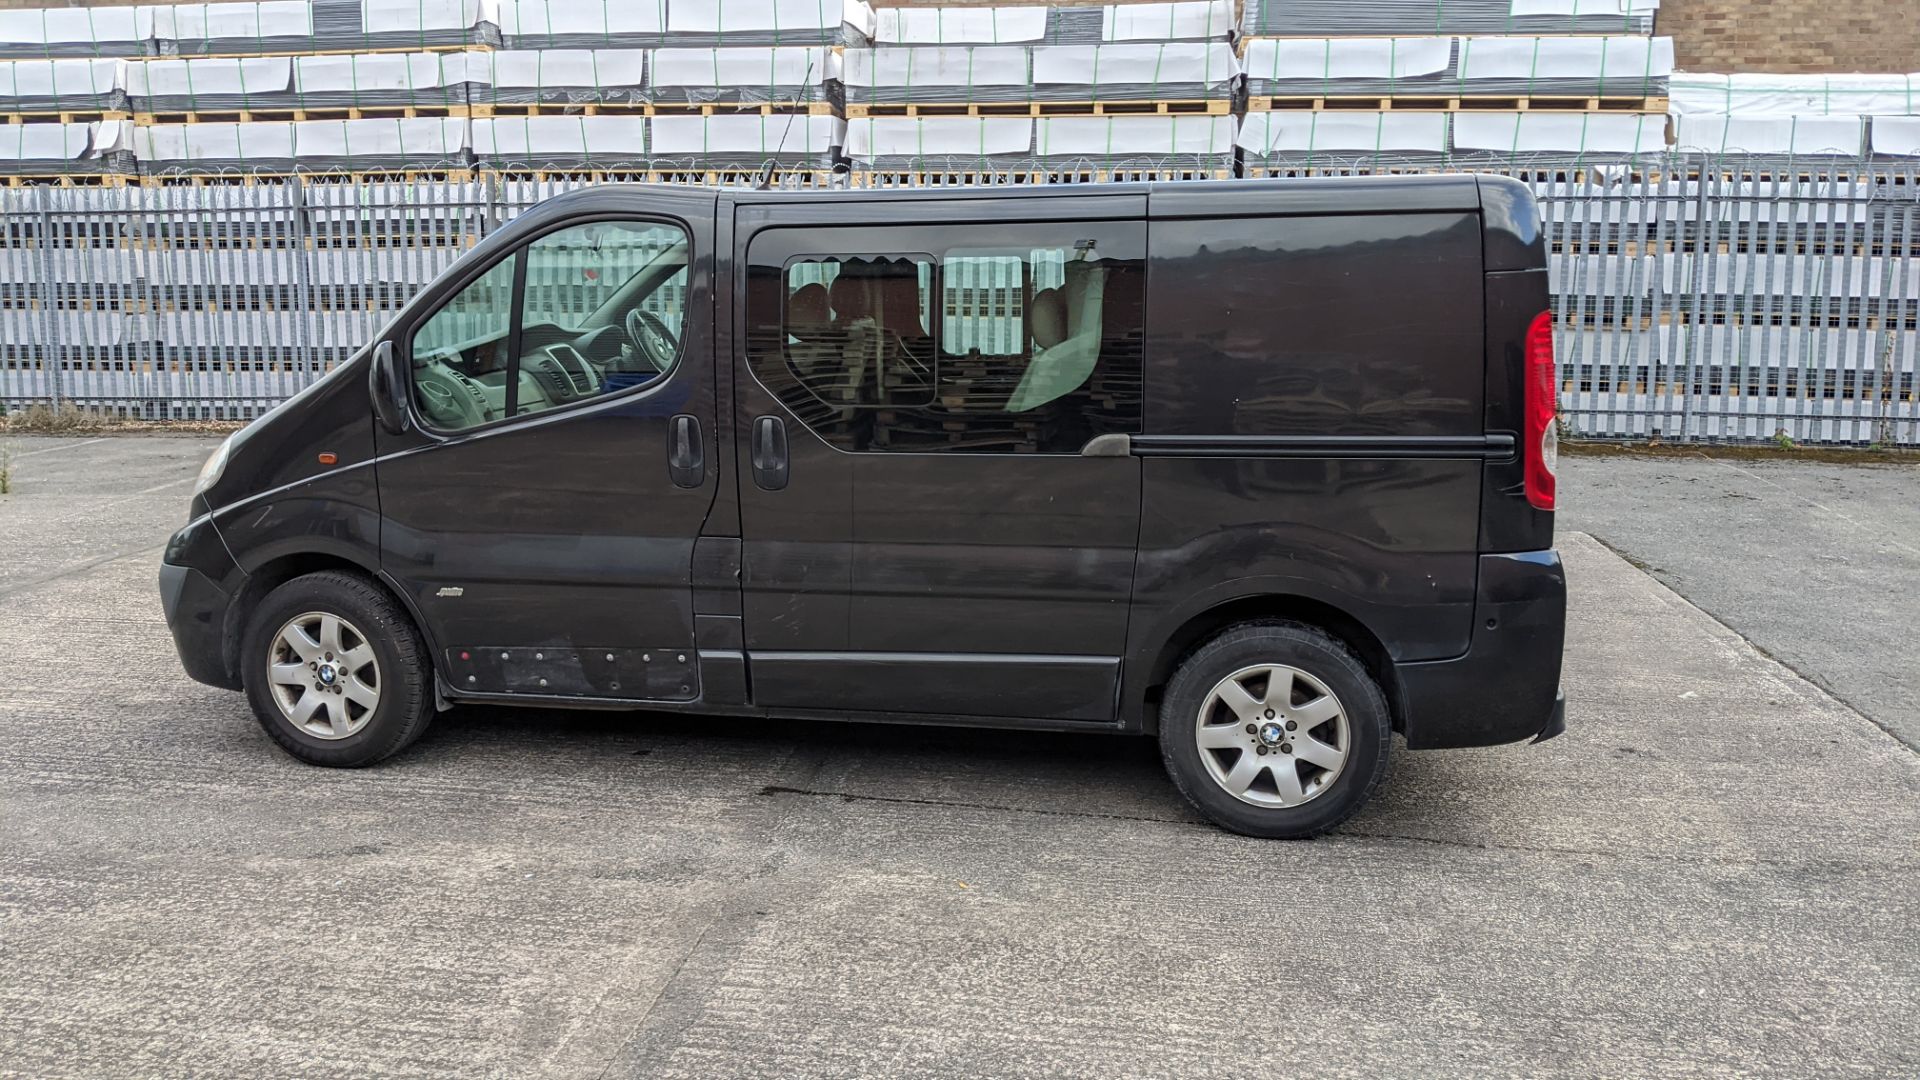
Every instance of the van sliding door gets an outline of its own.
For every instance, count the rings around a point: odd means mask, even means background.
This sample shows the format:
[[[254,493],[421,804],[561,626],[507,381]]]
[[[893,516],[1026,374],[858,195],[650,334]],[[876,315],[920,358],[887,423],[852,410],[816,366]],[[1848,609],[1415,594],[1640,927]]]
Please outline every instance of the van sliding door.
[[[740,209],[747,278],[744,354],[737,374],[746,647],[756,705],[909,715],[1103,722],[1113,719],[1139,523],[1139,465],[1132,457],[1102,455],[1103,437],[1140,431],[1145,249],[1144,199],[1134,195],[1050,199],[863,202],[855,225],[823,225],[800,206],[751,204]]]

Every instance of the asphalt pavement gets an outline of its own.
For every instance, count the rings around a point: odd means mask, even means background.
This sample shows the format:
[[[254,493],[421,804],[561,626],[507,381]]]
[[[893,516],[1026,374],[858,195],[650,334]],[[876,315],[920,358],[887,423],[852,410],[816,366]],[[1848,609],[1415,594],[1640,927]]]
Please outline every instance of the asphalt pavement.
[[[1764,650],[1867,715],[1914,748],[1920,748],[1920,663],[1915,662],[1915,639],[1920,633],[1920,464],[1855,464],[1721,455],[1615,450],[1564,458],[1562,528],[1587,532],[1616,549]]]
[[[188,682],[174,659],[153,587],[160,542],[177,525],[205,440],[20,441],[15,495],[0,498],[0,1076],[42,1077],[1385,1076],[1913,1076],[1920,1073],[1920,756],[1595,540],[1563,534],[1573,593],[1566,675],[1569,733],[1543,745],[1403,755],[1375,804],[1334,835],[1305,844],[1246,840],[1203,825],[1180,801],[1144,739],[544,711],[456,710],[402,757],[361,772],[306,768],[275,749],[236,695]]]

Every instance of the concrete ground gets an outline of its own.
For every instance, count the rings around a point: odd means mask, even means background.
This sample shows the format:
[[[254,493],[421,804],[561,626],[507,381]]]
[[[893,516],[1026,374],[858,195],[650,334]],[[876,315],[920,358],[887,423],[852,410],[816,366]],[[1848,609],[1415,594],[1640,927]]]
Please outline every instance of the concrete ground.
[[[1775,657],[1850,704],[1915,748],[1920,748],[1920,670],[1914,638],[1920,631],[1920,463],[1887,465],[1838,464],[1791,460],[1757,461],[1701,455],[1652,455],[1628,451],[1564,457],[1561,528],[1587,532],[1631,559]]]
[[[1566,673],[1570,731],[1543,746],[1405,755],[1376,803],[1336,835],[1306,844],[1249,841],[1202,825],[1180,802],[1144,740],[476,709],[445,715],[413,750],[380,768],[346,773],[299,766],[258,732],[240,697],[185,681],[163,627],[152,581],[160,542],[179,521],[204,442],[26,443],[17,494],[0,499],[0,1075],[26,1076],[681,1077],[746,1076],[1671,1076],[1749,1074],[1911,1077],[1920,1072],[1920,756],[1588,537],[1563,537],[1574,593]]]

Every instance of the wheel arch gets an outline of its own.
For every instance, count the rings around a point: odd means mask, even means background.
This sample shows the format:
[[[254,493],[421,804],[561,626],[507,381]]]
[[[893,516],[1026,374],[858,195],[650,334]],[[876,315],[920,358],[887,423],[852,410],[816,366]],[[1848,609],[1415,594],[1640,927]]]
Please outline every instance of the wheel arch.
[[[1207,641],[1235,625],[1264,620],[1285,620],[1312,626],[1334,636],[1354,650],[1386,696],[1394,731],[1404,731],[1404,704],[1395,665],[1380,637],[1352,614],[1324,600],[1296,594],[1258,594],[1222,601],[1193,615],[1171,632],[1156,650],[1138,698],[1142,728],[1146,734],[1157,734],[1160,699],[1180,662]]]
[[[246,626],[259,604],[278,587],[296,578],[324,571],[344,571],[366,579],[396,600],[428,645],[429,657],[433,656],[432,636],[411,601],[374,567],[336,552],[302,551],[279,555],[252,569],[229,606],[223,625],[223,662],[230,676],[237,684],[240,678],[240,651]]]

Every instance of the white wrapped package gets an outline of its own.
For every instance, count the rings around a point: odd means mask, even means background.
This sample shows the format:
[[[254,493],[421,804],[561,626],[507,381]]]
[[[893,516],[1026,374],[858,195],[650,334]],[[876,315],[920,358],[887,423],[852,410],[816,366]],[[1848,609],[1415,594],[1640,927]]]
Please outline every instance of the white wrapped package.
[[[1920,157],[1920,117],[1906,116],[1898,117],[1882,116],[1874,118],[1871,125],[1871,144],[1873,153],[1892,156]]]
[[[681,87],[775,86],[818,86],[829,78],[840,79],[839,56],[825,47],[738,46],[717,48],[665,48],[654,51],[651,85]]]
[[[1920,115],[1920,75],[1908,74],[1876,75],[1866,74],[1820,75],[1750,74],[1729,75],[1684,73],[1673,76],[1669,91],[1674,111],[1682,113],[1834,115]]]
[[[1465,37],[1460,40],[1460,78],[1464,80],[1487,79],[1529,80],[1534,79],[1591,79],[1628,81],[1669,76],[1674,68],[1673,40],[1667,37],[1649,38],[1620,34],[1616,36],[1521,37]]]
[[[659,35],[666,30],[667,0],[502,0],[499,11],[501,33],[509,36],[574,35]]]
[[[1021,46],[990,46],[936,45],[908,47],[850,48],[845,51],[845,82],[853,87],[945,87],[1025,85],[1029,82],[1029,49]]]
[[[0,98],[46,97],[83,97],[107,94],[116,89],[125,89],[127,84],[126,61],[112,59],[68,58],[45,60],[17,60],[0,62]]]
[[[1223,42],[1119,43],[1115,44],[1039,46],[1033,49],[1033,80],[1034,84],[1129,85],[1197,84],[1212,85],[1226,82],[1240,72],[1232,45]]]
[[[0,11],[0,43],[51,44],[138,41],[147,37],[134,7],[34,8]]]
[[[1403,37],[1399,38],[1351,38],[1258,39],[1247,42],[1245,68],[1250,78],[1271,80],[1310,79],[1392,79],[1441,74],[1451,63],[1453,41],[1452,37]]]
[[[1447,149],[1448,114],[1439,112],[1401,112],[1367,113],[1286,111],[1249,114],[1243,121],[1236,144],[1249,152],[1261,155],[1318,152],[1443,152]]]
[[[299,159],[368,157],[405,158],[418,162],[440,162],[462,157],[469,146],[469,124],[465,118],[413,118],[304,121],[294,124],[294,156]]]
[[[1865,124],[1860,116],[1839,116],[1782,114],[1724,115],[1705,113],[1687,113],[1678,118],[1678,148],[1683,152],[1719,154],[1747,154],[1812,156],[1831,155],[1858,156],[1863,150]]]
[[[466,82],[482,82],[491,75],[488,54],[476,52],[417,52],[409,53],[373,53],[295,57],[294,83],[297,93],[402,91],[434,89]]]
[[[119,151],[132,151],[136,129],[136,125],[129,121],[113,120],[93,123],[91,154],[97,156]]]
[[[1033,120],[1014,117],[891,117],[858,119],[848,122],[846,147],[848,155],[855,158],[894,157],[966,157],[1024,155],[1032,148]]]
[[[499,117],[472,121],[471,144],[475,154],[484,158],[507,159],[590,158],[644,160],[646,153],[646,118],[622,116],[559,116],[551,117]]]
[[[640,86],[646,58],[646,49],[608,49],[602,50],[562,49],[558,50],[500,50],[483,54],[487,68],[483,77],[476,76],[470,80],[505,90],[565,87]]]
[[[1053,117],[1037,120],[1035,150],[1042,157],[1093,157],[1181,155],[1217,155],[1231,153],[1234,137],[1233,118],[1225,116],[1163,115],[1125,115],[1121,116]]]
[[[141,5],[141,23],[151,37],[166,39],[263,38],[270,37],[310,37],[313,33],[312,6],[307,0],[267,0],[263,2],[198,3],[174,5]]]
[[[736,155],[781,154],[815,156],[824,155],[843,138],[845,122],[831,116],[750,114],[706,116],[657,116],[652,119],[652,149],[657,157],[677,157],[713,154]]]
[[[292,59],[288,57],[221,58],[167,59],[127,62],[127,88],[130,95],[137,97],[181,97],[283,93],[291,88]]]
[[[1512,0],[1510,13],[1515,16],[1588,16],[1645,14],[1658,11],[1661,0]]]
[[[367,34],[471,29],[483,21],[498,20],[497,4],[490,0],[362,0],[361,8],[363,31]]]
[[[884,8],[876,11],[873,38],[877,43],[947,44],[998,44],[1039,41],[1045,36],[1048,8],[1040,6],[982,7]]]
[[[92,124],[36,124],[0,125],[0,160],[18,161],[37,160],[78,160],[89,153],[93,137]]]
[[[1545,153],[1573,154],[1640,155],[1658,153],[1665,147],[1665,116],[1648,114],[1557,113],[1537,112],[1461,112],[1453,114],[1453,148],[1459,150],[1522,154]]]
[[[1224,39],[1235,26],[1234,5],[1227,0],[1182,0],[1172,3],[1137,3],[1109,5],[1104,9],[1102,36],[1105,41],[1136,40],[1154,41]]]
[[[293,157],[293,123],[203,123],[141,126],[133,129],[132,146],[135,156],[145,163],[180,164],[199,161],[240,162],[251,160],[285,160]]]
[[[758,31],[821,30],[847,24],[864,29],[872,25],[873,14],[860,0],[678,0],[669,4],[667,29],[673,33],[719,34]]]

